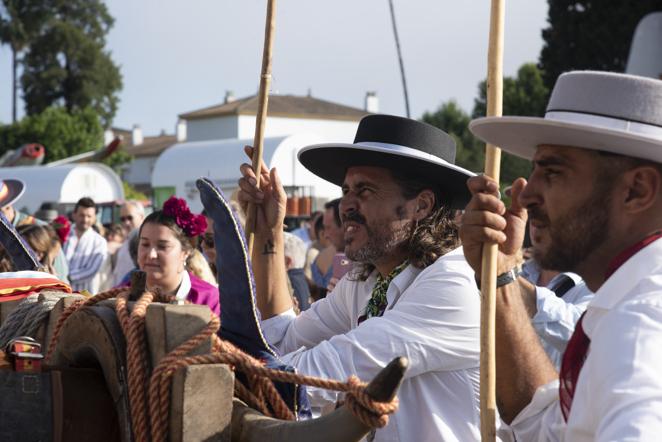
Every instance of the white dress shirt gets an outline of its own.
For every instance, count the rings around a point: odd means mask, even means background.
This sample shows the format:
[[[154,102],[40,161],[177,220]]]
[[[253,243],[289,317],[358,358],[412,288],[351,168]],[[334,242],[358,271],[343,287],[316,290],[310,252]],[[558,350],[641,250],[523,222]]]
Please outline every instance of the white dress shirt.
[[[641,250],[628,260],[601,286],[588,306],[583,322],[584,331],[591,341],[588,356],[579,376],[568,422],[564,423],[558,400],[558,380],[539,388],[529,405],[522,410],[511,425],[519,441],[662,441],[662,241],[658,240]]]
[[[365,281],[350,280],[352,273],[344,277],[327,297],[317,302],[297,317],[291,310],[262,322],[265,337],[283,353],[289,353],[281,359],[295,367],[300,373],[345,381],[352,373],[367,382],[395,357],[404,356],[409,359],[409,368],[399,392],[400,407],[386,427],[377,431],[375,441],[466,441],[479,440],[479,333],[480,299],[472,270],[466,262],[461,249],[456,249],[421,271],[409,264],[390,284],[387,293],[388,306],[383,316],[371,318],[358,325],[358,318],[363,314],[376,280],[376,271]],[[307,387],[312,406],[323,407],[338,400],[337,392]]]
[[[537,312],[532,319],[532,324],[540,339],[543,347],[556,369],[560,369],[563,354],[568,342],[574,331],[575,325],[594,295],[579,275],[570,272],[560,273],[553,278],[546,287],[537,286],[537,283],[540,273],[534,261],[528,260],[523,267],[523,276],[536,286],[536,300]],[[560,279],[565,276],[572,279],[576,284],[561,297],[559,297],[548,287],[555,287]]]

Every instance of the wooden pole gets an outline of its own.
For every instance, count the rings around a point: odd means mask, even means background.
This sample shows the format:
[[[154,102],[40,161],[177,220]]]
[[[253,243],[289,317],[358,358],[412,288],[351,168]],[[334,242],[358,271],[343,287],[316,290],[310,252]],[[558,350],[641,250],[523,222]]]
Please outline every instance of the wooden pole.
[[[481,285],[482,289],[481,316],[480,393],[481,421],[481,437],[483,442],[496,440],[496,375],[495,340],[496,279],[498,246],[494,244],[485,244],[483,248],[481,272]],[[487,116],[502,116],[503,58],[503,46],[505,7],[505,0],[491,0],[491,11],[488,56],[487,94]],[[501,152],[499,148],[490,144],[486,144],[485,174],[499,182]]]
[[[276,0],[268,0],[265,27],[264,45],[263,52],[261,73],[258,96],[258,109],[256,117],[256,123],[253,146],[252,167],[256,174],[257,185],[259,186],[261,175],[261,166],[263,155],[263,150],[264,132],[267,114],[268,104],[268,99],[271,80],[272,56],[275,22]],[[249,257],[252,254],[257,207],[253,204],[249,204],[246,222],[246,227],[245,231],[247,236]]]

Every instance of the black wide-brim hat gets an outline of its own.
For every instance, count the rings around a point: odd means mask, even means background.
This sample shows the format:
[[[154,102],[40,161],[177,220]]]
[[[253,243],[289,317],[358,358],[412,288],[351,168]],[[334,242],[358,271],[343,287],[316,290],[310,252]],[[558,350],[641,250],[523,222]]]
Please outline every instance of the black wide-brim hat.
[[[25,190],[25,185],[22,180],[14,179],[5,179],[0,181],[0,208],[13,204],[17,200],[18,200]]]
[[[454,164],[456,151],[455,143],[452,137],[436,127],[414,120],[395,116],[374,114],[364,117],[359,124],[353,144],[341,143],[329,143],[307,146],[300,150],[298,156],[300,162],[314,174],[339,186],[343,184],[348,167],[363,166],[381,167],[404,173],[425,183],[429,183],[432,189],[441,194],[442,204],[454,208],[463,209],[471,197],[466,184],[467,179],[475,174]]]

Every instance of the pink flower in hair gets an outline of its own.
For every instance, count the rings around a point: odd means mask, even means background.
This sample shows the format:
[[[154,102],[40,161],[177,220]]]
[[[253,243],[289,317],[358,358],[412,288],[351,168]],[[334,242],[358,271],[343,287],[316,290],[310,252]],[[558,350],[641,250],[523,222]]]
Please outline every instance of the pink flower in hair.
[[[206,229],[207,225],[205,217],[202,215],[194,215],[190,210],[184,199],[172,196],[163,204],[163,213],[175,219],[175,223],[182,229],[187,236],[194,237],[203,233]]]

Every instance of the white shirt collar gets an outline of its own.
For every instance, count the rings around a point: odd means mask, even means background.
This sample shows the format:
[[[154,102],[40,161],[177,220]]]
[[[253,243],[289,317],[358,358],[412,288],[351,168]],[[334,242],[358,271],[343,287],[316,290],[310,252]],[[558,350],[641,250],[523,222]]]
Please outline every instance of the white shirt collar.
[[[392,280],[387,291],[387,297],[388,305],[387,309],[391,309],[397,302],[400,296],[412,283],[421,271],[422,270],[417,268],[410,264],[405,269]]]
[[[183,271],[182,274],[182,280],[180,285],[175,295],[176,299],[179,301],[185,301],[187,298],[192,286],[191,283],[190,277],[187,271]]]
[[[639,251],[619,267],[603,284],[595,293],[587,308],[587,312],[582,324],[585,332],[590,338],[595,327],[604,313],[622,302],[627,295],[643,280],[651,276],[653,269],[660,266],[657,258],[662,255],[662,241],[656,240]]]

